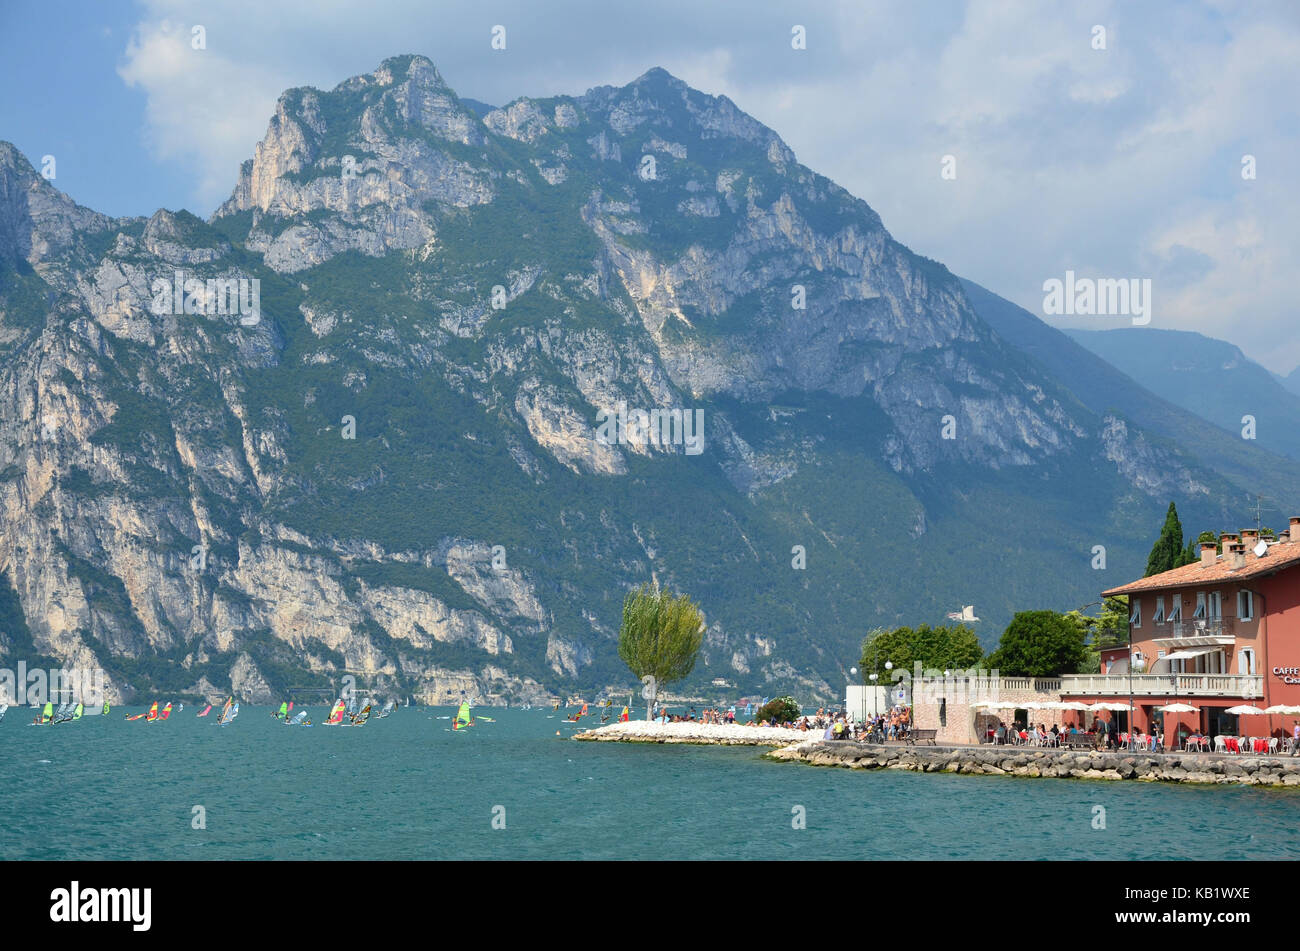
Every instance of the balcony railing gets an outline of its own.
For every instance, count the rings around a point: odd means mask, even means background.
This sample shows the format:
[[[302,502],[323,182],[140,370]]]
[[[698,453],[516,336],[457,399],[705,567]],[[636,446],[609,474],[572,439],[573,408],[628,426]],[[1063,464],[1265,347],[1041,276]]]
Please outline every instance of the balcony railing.
[[[1261,675],[1219,674],[1135,674],[1105,675],[1063,675],[1061,690],[1063,695],[1127,695],[1131,687],[1133,695],[1166,697],[1187,696],[1218,696],[1240,698],[1262,697],[1263,679]]]
[[[1238,632],[1238,619],[1230,617],[1184,620],[1162,623],[1157,625],[1157,634],[1161,633],[1160,627],[1167,628],[1172,637],[1235,636]]]

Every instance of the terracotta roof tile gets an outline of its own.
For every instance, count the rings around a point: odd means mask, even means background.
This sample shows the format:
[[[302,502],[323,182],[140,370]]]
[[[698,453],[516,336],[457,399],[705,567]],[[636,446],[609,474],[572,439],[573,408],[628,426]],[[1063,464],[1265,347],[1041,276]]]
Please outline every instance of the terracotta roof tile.
[[[1232,569],[1230,556],[1218,555],[1213,565],[1204,565],[1200,561],[1103,591],[1102,596],[1106,597],[1220,582],[1228,582],[1263,576],[1284,569],[1300,565],[1300,541],[1272,543],[1263,557],[1258,557],[1250,551],[1245,552],[1246,563],[1242,569]]]

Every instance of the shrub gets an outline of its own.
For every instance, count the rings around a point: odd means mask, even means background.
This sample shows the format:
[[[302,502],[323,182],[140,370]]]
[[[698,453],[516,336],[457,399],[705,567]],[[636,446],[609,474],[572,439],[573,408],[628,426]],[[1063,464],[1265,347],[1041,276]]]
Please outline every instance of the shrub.
[[[783,723],[795,721],[800,715],[800,708],[794,699],[788,696],[773,699],[761,707],[756,716],[756,721],[760,722],[766,720],[771,723]]]

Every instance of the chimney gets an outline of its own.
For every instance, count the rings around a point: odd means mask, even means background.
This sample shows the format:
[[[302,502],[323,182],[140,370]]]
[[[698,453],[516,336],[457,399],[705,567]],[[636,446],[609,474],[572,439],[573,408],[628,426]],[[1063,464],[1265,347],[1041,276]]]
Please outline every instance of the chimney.
[[[1213,542],[1201,543],[1200,554],[1200,558],[1202,566],[1207,567],[1211,567],[1215,564],[1216,558],[1216,544]]]
[[[1240,539],[1238,535],[1234,533],[1224,533],[1220,539],[1220,544],[1222,553],[1226,558],[1229,554],[1231,545],[1239,543]]]
[[[1238,543],[1231,545],[1230,550],[1231,568],[1235,570],[1242,569],[1246,566],[1245,545]]]
[[[1289,543],[1290,539],[1290,529],[1279,532],[1276,541],[1283,544]]]
[[[1292,516],[1289,520],[1288,535],[1290,539],[1300,539],[1300,516]]]
[[[1241,533],[1241,542],[1245,550],[1249,551],[1255,547],[1259,540],[1259,533],[1257,529],[1243,529]]]

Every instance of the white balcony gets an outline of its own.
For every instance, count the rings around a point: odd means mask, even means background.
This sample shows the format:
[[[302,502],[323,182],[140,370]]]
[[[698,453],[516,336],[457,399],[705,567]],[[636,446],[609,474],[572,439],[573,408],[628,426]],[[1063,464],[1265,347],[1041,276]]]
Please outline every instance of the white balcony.
[[[1127,695],[1131,689],[1134,696],[1171,697],[1206,696],[1248,699],[1261,697],[1263,693],[1263,679],[1261,675],[1217,674],[1135,674],[1106,675],[1064,675],[1061,679],[1061,694],[1074,696],[1101,695],[1116,696]]]

